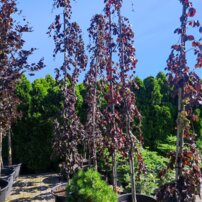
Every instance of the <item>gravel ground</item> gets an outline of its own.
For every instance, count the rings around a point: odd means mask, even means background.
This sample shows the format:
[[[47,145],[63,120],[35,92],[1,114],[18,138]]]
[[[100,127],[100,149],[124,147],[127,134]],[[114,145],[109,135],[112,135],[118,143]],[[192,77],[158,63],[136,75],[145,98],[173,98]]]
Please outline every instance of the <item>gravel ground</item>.
[[[49,202],[54,202],[53,197],[51,194],[51,188],[55,186],[56,184],[60,182],[57,174],[43,174],[45,175],[41,175],[23,176],[19,177],[17,181],[13,186],[13,189],[11,194],[7,201],[8,202],[42,202],[40,201]]]
[[[56,174],[45,174],[43,175],[36,175],[22,176],[18,178],[18,181],[14,184],[13,189],[11,195],[8,199],[7,202],[55,202],[54,198],[51,193],[51,188],[55,186],[59,183],[60,183],[59,176]],[[198,197],[197,198],[196,202],[202,202],[202,198]],[[201,196],[202,194],[202,186],[201,188]]]
[[[197,196],[196,202],[202,202],[202,198],[201,198]]]

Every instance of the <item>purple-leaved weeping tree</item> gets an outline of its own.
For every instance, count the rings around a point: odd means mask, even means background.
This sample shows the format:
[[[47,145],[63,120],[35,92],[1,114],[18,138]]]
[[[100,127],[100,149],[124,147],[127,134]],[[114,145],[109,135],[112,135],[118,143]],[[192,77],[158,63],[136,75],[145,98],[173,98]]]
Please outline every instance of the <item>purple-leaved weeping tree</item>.
[[[87,142],[89,154],[89,163],[93,165],[97,171],[98,162],[97,155],[98,150],[103,148],[103,138],[102,133],[104,125],[103,124],[103,115],[101,111],[101,98],[103,89],[101,84],[104,77],[105,68],[106,64],[106,60],[107,58],[105,52],[106,52],[105,47],[106,47],[105,36],[105,27],[106,21],[103,15],[97,14],[92,18],[90,28],[88,29],[90,40],[90,44],[88,47],[90,54],[91,52],[91,57],[90,68],[87,74],[84,82],[86,86],[87,90],[86,100],[85,101],[88,107],[87,121],[85,125]]]
[[[136,105],[136,99],[134,94],[131,89],[131,85],[134,85],[134,77],[137,61],[135,56],[134,39],[134,33],[130,25],[129,20],[121,15],[121,11],[123,2],[122,0],[105,0],[105,12],[107,21],[106,28],[107,38],[108,62],[106,70],[108,85],[108,92],[107,99],[109,108],[107,122],[111,128],[110,128],[109,132],[111,139],[111,144],[113,175],[113,185],[115,189],[117,185],[116,151],[119,151],[124,157],[128,157],[130,165],[132,201],[136,202],[136,196],[135,175],[140,171],[144,171],[145,169],[140,150],[137,148],[141,148],[142,141],[141,122],[142,117]],[[134,162],[135,152],[139,166],[139,171],[135,172]],[[114,55],[118,56],[118,61],[114,62],[112,58],[114,53]],[[112,15],[115,15],[116,22],[112,22]]]
[[[197,10],[193,6],[192,2],[188,0],[180,0],[182,7],[182,14],[180,18],[181,26],[176,29],[174,33],[179,35],[180,37],[179,43],[172,46],[172,50],[167,62],[168,78],[175,94],[178,98],[178,107],[177,130],[177,135],[176,152],[171,152],[170,157],[171,161],[167,168],[160,173],[161,176],[169,169],[175,168],[175,182],[164,186],[160,189],[157,196],[159,201],[164,201],[170,198],[173,198],[179,202],[190,201],[195,201],[195,196],[200,190],[200,180],[199,157],[196,145],[196,139],[197,135],[193,127],[193,121],[198,120],[192,109],[202,103],[202,84],[199,77],[196,72],[196,69],[202,67],[202,41],[197,39],[192,35],[188,34],[188,27],[194,27],[198,29],[201,35],[202,29],[198,20],[192,20]],[[188,65],[187,55],[193,50],[196,60],[196,62],[192,70]]]
[[[82,34],[81,30],[79,26],[76,22],[70,22],[71,18],[71,0],[54,0],[54,6],[63,9],[63,14],[56,15],[55,21],[49,28],[49,35],[53,30],[54,32],[53,38],[55,43],[54,57],[59,53],[64,54],[64,61],[62,65],[59,69],[56,69],[56,77],[58,80],[62,77],[61,81],[62,89],[62,93],[64,97],[64,106],[59,118],[56,120],[55,127],[55,136],[53,145],[53,149],[61,160],[62,161],[61,168],[68,180],[75,170],[81,167],[83,162],[83,158],[80,150],[79,150],[82,145],[85,138],[85,133],[84,128],[80,121],[75,108],[77,100],[75,89],[78,79],[80,72],[84,70],[86,66],[87,62],[87,57],[85,53],[84,44],[82,38]]]
[[[118,190],[117,189],[117,153],[118,151],[122,152],[126,140],[124,135],[120,127],[121,123],[121,119],[119,110],[118,110],[120,106],[121,100],[120,90],[118,82],[119,78],[119,74],[118,67],[114,59],[116,52],[116,43],[115,38],[117,34],[118,28],[116,23],[112,22],[112,15],[114,11],[112,7],[114,2],[105,0],[105,17],[106,21],[105,30],[106,34],[105,38],[106,48],[105,54],[107,63],[106,64],[106,84],[107,89],[105,93],[105,98],[107,105],[106,109],[102,112],[105,118],[105,126],[106,128],[104,136],[104,148],[108,148],[110,156],[112,157],[112,182],[114,191]]]
[[[24,19],[19,22],[15,21],[16,15],[20,15],[20,12],[17,7],[15,0],[5,0],[0,2],[0,113],[0,172],[3,165],[2,156],[2,139],[8,132],[11,127],[11,124],[18,118],[20,114],[17,110],[17,107],[19,103],[19,99],[17,97],[15,92],[16,86],[20,79],[23,73],[28,72],[31,76],[34,71],[44,67],[43,60],[42,58],[37,64],[35,63],[29,64],[27,60],[31,54],[32,55],[35,49],[33,47],[29,50],[24,49],[25,42],[23,39],[23,34],[32,31]]]
[[[138,172],[144,172],[145,169],[142,157],[141,152],[138,145],[142,145],[143,138],[141,128],[142,121],[142,117],[140,113],[136,104],[136,97],[132,89],[132,85],[138,86],[135,82],[135,78],[134,77],[136,68],[137,60],[135,55],[134,38],[134,33],[128,19],[121,15],[121,1],[120,1],[117,12],[118,18],[118,27],[119,27],[117,40],[119,57],[120,75],[120,81],[122,102],[122,114],[121,112],[123,122],[122,129],[126,137],[126,141],[125,150],[129,158],[131,181],[132,202],[137,202],[136,193],[136,184],[135,180],[136,176],[134,161],[135,155],[136,153],[137,160],[139,167]]]

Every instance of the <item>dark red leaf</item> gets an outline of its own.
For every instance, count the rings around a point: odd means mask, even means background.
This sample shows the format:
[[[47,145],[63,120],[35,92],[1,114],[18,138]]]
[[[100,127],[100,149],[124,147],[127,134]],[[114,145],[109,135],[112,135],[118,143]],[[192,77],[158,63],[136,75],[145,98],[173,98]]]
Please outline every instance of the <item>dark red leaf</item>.
[[[196,9],[192,7],[191,7],[188,12],[187,14],[190,18],[191,17],[195,16],[196,12]]]

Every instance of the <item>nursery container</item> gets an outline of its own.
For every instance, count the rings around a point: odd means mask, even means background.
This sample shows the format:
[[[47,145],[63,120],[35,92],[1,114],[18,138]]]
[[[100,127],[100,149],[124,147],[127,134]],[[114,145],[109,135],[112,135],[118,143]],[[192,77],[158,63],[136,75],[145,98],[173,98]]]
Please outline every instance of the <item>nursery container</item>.
[[[8,197],[10,195],[14,181],[14,176],[15,172],[13,168],[4,168],[2,169],[1,170],[1,176],[0,178],[7,181],[8,183],[8,188],[6,193],[6,197]]]
[[[6,200],[7,195],[6,195],[8,191],[8,181],[4,180],[5,179],[0,179],[0,202],[5,202]]]
[[[14,181],[16,181],[20,174],[21,164],[22,166],[21,162],[20,164],[11,165],[9,166],[5,166],[5,168],[10,168],[14,169],[15,173],[14,174]]]
[[[137,202],[158,202],[153,198],[145,195],[137,194]],[[131,193],[127,193],[127,194],[120,195],[118,198],[118,202],[131,202],[132,200],[132,195]]]
[[[53,194],[55,198],[55,202],[66,202],[67,197],[66,196],[66,191],[67,183],[62,183],[64,184],[60,184],[52,188],[52,194]]]

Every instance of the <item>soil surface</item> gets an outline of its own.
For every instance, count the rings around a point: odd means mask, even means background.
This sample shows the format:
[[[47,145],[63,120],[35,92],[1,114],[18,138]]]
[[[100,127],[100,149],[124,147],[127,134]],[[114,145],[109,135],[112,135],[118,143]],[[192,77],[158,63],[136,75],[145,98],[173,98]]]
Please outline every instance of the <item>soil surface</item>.
[[[56,174],[46,174],[42,175],[35,175],[23,176],[19,177],[17,181],[13,186],[12,192],[10,196],[6,202],[42,202],[40,201],[49,202],[55,202],[54,198],[51,193],[51,189],[59,183],[60,183],[59,176]]]

